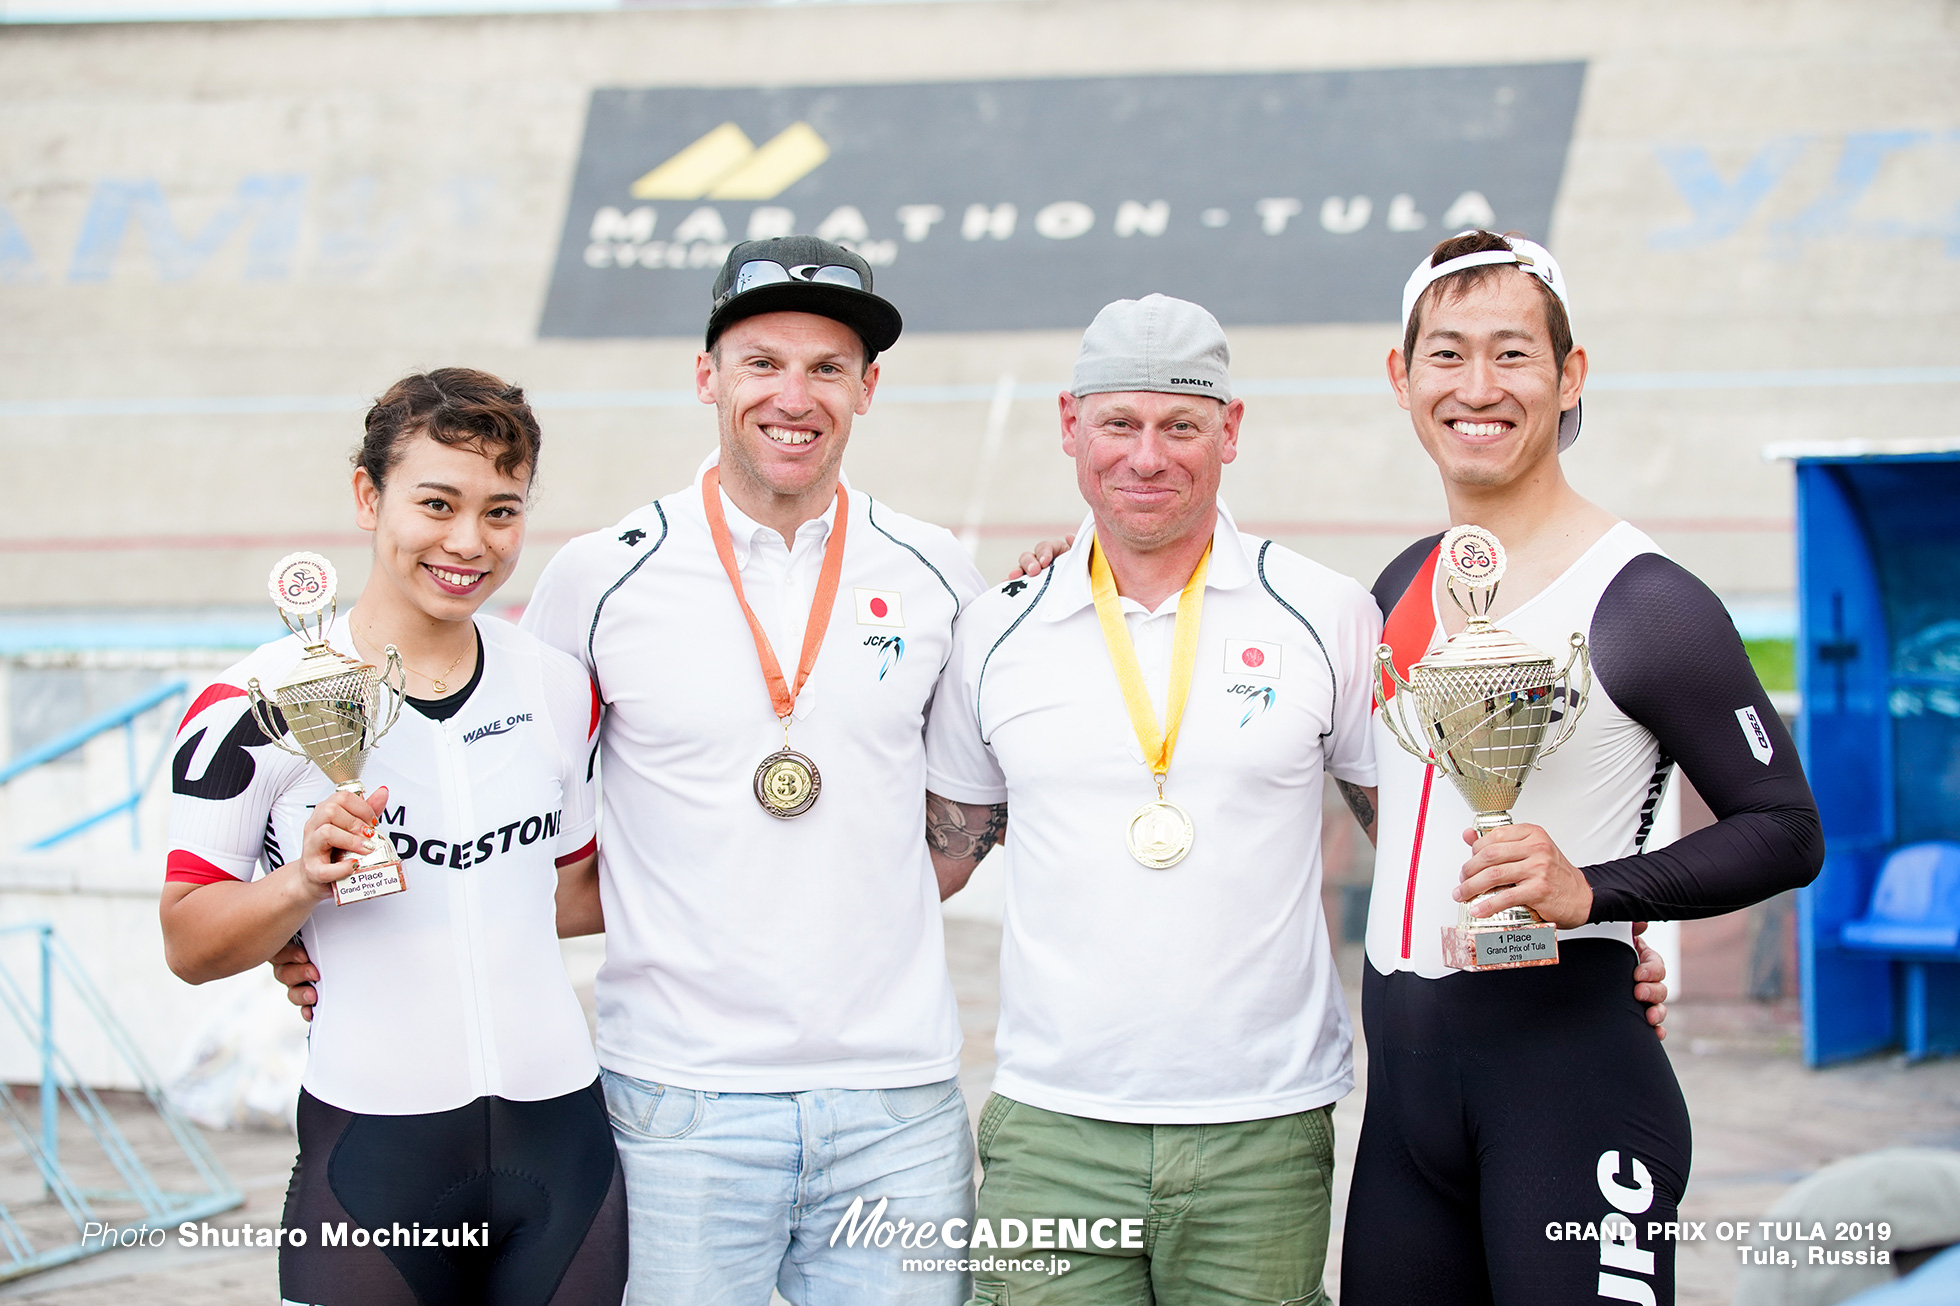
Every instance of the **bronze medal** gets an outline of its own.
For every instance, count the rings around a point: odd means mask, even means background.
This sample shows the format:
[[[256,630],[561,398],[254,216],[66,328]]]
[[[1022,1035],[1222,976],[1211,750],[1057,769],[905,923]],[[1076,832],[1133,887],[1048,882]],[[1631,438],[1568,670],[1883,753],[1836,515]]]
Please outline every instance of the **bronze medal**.
[[[795,683],[787,682],[767,637],[746,599],[720,499],[718,467],[709,467],[702,478],[703,508],[719,558],[750,629],[763,675],[784,734],[783,748],[765,757],[754,773],[752,788],[758,803],[772,816],[785,820],[802,815],[813,807],[821,791],[821,776],[812,760],[788,746],[796,699],[816,662],[835,602],[842,565],[849,510],[847,493],[841,484],[837,487],[835,520],[825,550],[816,591],[806,627]]]
[[[755,798],[770,815],[783,819],[789,819],[802,815],[813,807],[821,791],[821,776],[814,763],[806,756],[787,747],[766,757],[756,770],[753,782]]]

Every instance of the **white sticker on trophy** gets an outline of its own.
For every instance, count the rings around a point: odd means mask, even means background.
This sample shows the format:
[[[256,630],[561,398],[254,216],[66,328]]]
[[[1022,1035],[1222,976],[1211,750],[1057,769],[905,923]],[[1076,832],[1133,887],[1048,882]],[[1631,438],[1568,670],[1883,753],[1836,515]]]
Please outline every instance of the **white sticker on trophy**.
[[[1752,754],[1764,766],[1769,766],[1773,758],[1773,745],[1754,707],[1748,706],[1734,711]]]
[[[1223,671],[1230,677],[1275,680],[1281,677],[1281,645],[1262,641],[1226,640]]]
[[[1481,527],[1466,524],[1452,528],[1440,542],[1440,559],[1446,573],[1471,589],[1486,589],[1494,587],[1503,578],[1506,567],[1505,553],[1494,534]]]
[[[332,565],[325,557],[309,552],[298,552],[281,559],[274,567],[267,584],[273,601],[283,612],[296,616],[310,616],[323,610],[334,601],[338,578]]]
[[[857,624],[901,628],[905,625],[902,613],[902,596],[901,592],[859,588],[854,588]]]

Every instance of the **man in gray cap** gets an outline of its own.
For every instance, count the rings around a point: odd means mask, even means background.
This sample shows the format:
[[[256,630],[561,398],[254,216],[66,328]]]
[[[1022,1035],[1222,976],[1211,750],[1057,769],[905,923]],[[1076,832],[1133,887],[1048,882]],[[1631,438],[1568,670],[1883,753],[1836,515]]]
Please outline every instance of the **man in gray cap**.
[[[1090,510],[1073,547],[1037,578],[1009,581],[966,606],[927,728],[928,835],[944,889],[956,891],[1011,817],[995,1090],[978,1127],[984,1181],[965,1253],[975,1274],[975,1303],[1321,1302],[1333,1169],[1331,1105],[1352,1087],[1351,1032],[1320,905],[1322,775],[1365,797],[1375,782],[1369,734],[1369,675],[1381,620],[1359,584],[1237,526],[1217,494],[1223,466],[1234,460],[1244,404],[1232,396],[1224,332],[1199,305],[1154,295],[1106,306],[1085,334],[1071,389],[1059,397],[1063,442]]]

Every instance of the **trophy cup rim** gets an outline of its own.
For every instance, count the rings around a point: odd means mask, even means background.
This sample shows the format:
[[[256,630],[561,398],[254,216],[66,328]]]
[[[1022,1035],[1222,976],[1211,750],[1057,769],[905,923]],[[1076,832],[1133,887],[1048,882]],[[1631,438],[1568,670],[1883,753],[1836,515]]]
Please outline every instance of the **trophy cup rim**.
[[[1452,636],[1438,649],[1412,664],[1411,673],[1426,669],[1438,670],[1505,665],[1542,665],[1549,671],[1553,665],[1553,657],[1510,631],[1483,620],[1474,620],[1464,630]]]

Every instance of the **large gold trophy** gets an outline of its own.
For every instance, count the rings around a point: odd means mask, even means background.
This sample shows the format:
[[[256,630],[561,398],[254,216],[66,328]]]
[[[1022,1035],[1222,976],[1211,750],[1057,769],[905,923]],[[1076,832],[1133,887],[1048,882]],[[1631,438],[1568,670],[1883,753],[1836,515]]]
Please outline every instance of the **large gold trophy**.
[[[1555,671],[1552,657],[1495,626],[1487,617],[1506,566],[1502,547],[1490,531],[1465,524],[1444,535],[1439,557],[1451,598],[1469,619],[1468,625],[1435,652],[1414,663],[1406,681],[1396,669],[1389,645],[1379,646],[1375,695],[1383,720],[1402,747],[1446,775],[1472,809],[1478,835],[1512,823],[1511,810],[1530,771],[1571,737],[1591,688],[1590,664],[1584,634],[1574,633],[1565,667]],[[1513,906],[1481,919],[1471,913],[1487,894],[1460,905],[1458,925],[1443,928],[1443,960],[1453,968],[1475,971],[1558,964],[1557,929],[1526,906]],[[1554,724],[1554,711],[1562,697],[1563,710]]]
[[[406,693],[405,672],[395,647],[387,646],[385,671],[335,651],[326,641],[336,611],[336,575],[328,559],[312,553],[295,553],[281,560],[273,570],[269,587],[284,624],[305,643],[304,659],[266,695],[256,677],[247,682],[250,710],[260,729],[278,748],[313,761],[342,792],[365,797],[360,775],[372,747],[396,722]],[[350,874],[332,885],[335,902],[342,905],[403,891],[407,887],[402,864],[386,837],[377,834]],[[289,729],[298,747],[283,742]]]

